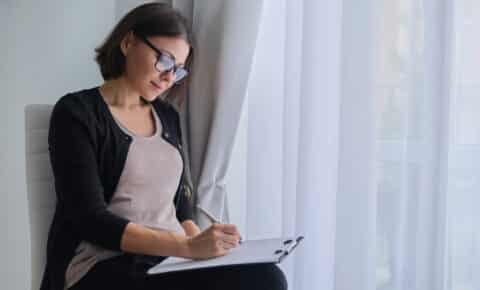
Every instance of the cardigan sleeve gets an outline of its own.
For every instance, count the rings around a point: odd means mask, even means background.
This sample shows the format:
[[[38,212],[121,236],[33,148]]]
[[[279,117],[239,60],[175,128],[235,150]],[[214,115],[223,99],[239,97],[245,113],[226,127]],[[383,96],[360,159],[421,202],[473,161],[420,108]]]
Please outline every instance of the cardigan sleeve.
[[[50,120],[48,139],[50,158],[54,176],[57,200],[66,220],[72,225],[72,229],[84,240],[94,243],[111,250],[120,251],[121,240],[125,227],[130,221],[114,214],[108,210],[104,197],[104,190],[98,172],[95,146],[96,142],[93,131],[94,127],[90,125],[84,108],[81,103],[74,100],[67,95],[59,100],[54,107]]]

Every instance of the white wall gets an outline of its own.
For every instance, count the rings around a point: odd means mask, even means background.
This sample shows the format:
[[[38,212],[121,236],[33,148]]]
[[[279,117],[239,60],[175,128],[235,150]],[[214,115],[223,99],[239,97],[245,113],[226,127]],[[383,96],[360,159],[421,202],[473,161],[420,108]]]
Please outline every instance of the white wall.
[[[25,166],[24,109],[25,105],[35,103],[53,103],[60,97],[68,92],[101,84],[101,77],[93,59],[94,55],[93,50],[107,34],[113,26],[116,8],[115,1],[85,1],[53,1],[13,0],[0,2],[0,86],[2,90],[0,113],[0,136],[1,140],[0,161],[2,165],[0,169],[0,190],[2,201],[1,220],[5,221],[7,215],[6,240],[3,234],[0,243],[2,261],[1,266],[0,288],[10,290],[30,288],[29,238],[25,178]]]
[[[6,67],[4,64],[4,59],[6,59],[6,46],[2,44],[5,43],[5,36],[7,33],[7,24],[10,23],[10,18],[7,12],[9,7],[11,6],[9,2],[3,0],[0,4],[0,40],[0,64],[0,87],[3,87],[6,76]],[[6,123],[6,105],[0,105],[0,165],[0,186],[1,197],[5,199],[4,188],[5,190],[6,170],[6,161],[5,142],[2,140],[6,140],[6,130],[3,129]],[[7,224],[7,213],[6,211],[8,207],[6,202],[1,202],[0,213],[0,217],[2,229],[5,229]],[[0,263],[0,285],[3,285],[6,278],[6,274],[7,267],[6,263]],[[6,235],[2,234],[0,237],[0,249],[6,249],[7,246]],[[3,100],[5,96],[1,96],[0,99]],[[2,250],[1,255],[7,251]]]

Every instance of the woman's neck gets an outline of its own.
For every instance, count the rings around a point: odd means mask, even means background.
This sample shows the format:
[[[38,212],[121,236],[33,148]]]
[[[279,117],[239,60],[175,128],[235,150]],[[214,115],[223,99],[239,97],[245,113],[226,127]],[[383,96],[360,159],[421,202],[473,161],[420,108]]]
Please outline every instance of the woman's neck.
[[[108,80],[103,83],[100,87],[100,91],[106,102],[109,106],[127,110],[136,110],[140,108],[144,108],[147,103],[141,98],[140,94],[131,87],[124,78],[117,78],[119,79]]]

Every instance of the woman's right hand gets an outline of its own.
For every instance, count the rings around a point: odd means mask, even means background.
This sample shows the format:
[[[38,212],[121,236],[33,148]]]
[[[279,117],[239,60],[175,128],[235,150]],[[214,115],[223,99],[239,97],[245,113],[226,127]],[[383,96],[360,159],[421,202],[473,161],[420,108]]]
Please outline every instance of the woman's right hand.
[[[191,258],[196,259],[204,259],[226,255],[231,249],[236,247],[239,243],[240,236],[235,225],[231,224],[223,224],[215,223],[202,232],[194,236],[187,239],[187,243]]]

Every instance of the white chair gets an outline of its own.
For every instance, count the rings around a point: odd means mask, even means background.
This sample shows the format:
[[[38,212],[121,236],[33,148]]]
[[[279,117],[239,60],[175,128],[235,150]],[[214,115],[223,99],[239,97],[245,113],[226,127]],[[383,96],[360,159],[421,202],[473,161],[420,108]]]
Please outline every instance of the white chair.
[[[48,138],[49,121],[53,106],[51,105],[28,105],[25,107],[26,157],[26,172],[27,192],[30,235],[31,263],[31,289],[36,290],[40,288],[40,284],[46,261],[46,250],[48,233],[54,214],[56,202],[56,197],[54,187],[54,180],[49,158],[48,145]]]

